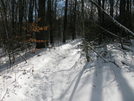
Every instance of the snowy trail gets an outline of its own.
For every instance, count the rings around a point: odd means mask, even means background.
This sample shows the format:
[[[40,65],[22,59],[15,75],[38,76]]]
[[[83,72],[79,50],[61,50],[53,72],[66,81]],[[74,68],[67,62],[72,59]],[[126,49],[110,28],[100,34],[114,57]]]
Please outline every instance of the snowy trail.
[[[77,41],[70,42],[70,44],[66,44],[60,47],[56,47],[47,51],[43,52],[40,52],[39,55],[32,57],[35,59],[29,59],[28,62],[30,64],[27,64],[30,69],[30,65],[34,70],[33,75],[27,73],[25,76],[23,75],[19,77],[22,78],[17,81],[18,85],[23,85],[23,89],[21,89],[20,87],[19,92],[23,94],[21,96],[17,95],[18,100],[22,99],[25,101],[52,101],[55,96],[55,92],[57,94],[56,90],[53,91],[53,83],[56,87],[57,86],[57,89],[61,87],[61,85],[57,85],[56,85],[56,81],[58,81],[59,83],[60,80],[55,80],[59,78],[53,78],[52,79],[53,75],[54,75],[54,77],[57,75],[62,76],[69,79],[68,77],[69,75],[69,72],[71,73],[73,72],[71,71],[77,64],[78,60],[80,57],[79,49],[77,47],[79,46],[77,46],[80,42],[80,40],[75,40]],[[18,89],[18,87],[13,87],[14,91]],[[67,85],[62,85],[64,89],[64,87]],[[8,101],[8,97],[7,96],[7,101]],[[24,66],[24,64],[21,65]],[[26,96],[26,98],[23,97]],[[74,72],[76,71],[75,69]],[[65,71],[70,71],[68,72]],[[56,75],[55,74],[56,71]],[[60,77],[59,79],[61,79]],[[14,97],[13,95],[12,97]],[[27,69],[28,71],[28,68]]]
[[[92,51],[89,52],[92,57],[93,61],[86,63],[85,58],[81,56],[80,50],[77,46],[82,42],[77,39],[61,46],[52,49],[36,51],[35,55],[31,58],[27,60],[28,64],[24,63],[19,64],[15,67],[13,71],[9,70],[5,71],[4,75],[0,76],[0,99],[3,99],[3,101],[12,101],[10,100],[17,101],[134,101],[134,71],[132,67],[133,65],[132,54],[131,52],[126,54],[121,51],[116,49],[115,46],[112,50],[113,45],[108,45],[105,51],[109,51],[105,57],[108,59],[116,60],[116,62],[122,68],[117,68],[114,64],[110,63],[105,63],[101,58],[97,57],[95,53]],[[124,61],[130,64],[130,66],[122,65],[120,61]],[[100,49],[101,52],[105,49]]]
[[[72,68],[70,67],[73,67],[78,60],[78,59],[80,56],[80,54],[79,54],[77,49],[73,48],[77,46],[77,43],[76,46],[72,46],[67,44],[68,45],[64,45],[58,52],[58,54],[56,49],[51,51],[50,53],[49,62],[45,64],[44,65],[45,68],[38,71],[34,73],[34,78],[35,78],[33,83],[35,83],[32,88],[36,87],[35,88],[36,90],[32,91],[33,94],[38,95],[35,99],[35,101],[41,101],[42,98],[43,100],[44,101],[45,101],[46,98],[46,101],[50,101],[54,99],[52,98],[56,96],[54,95],[58,93],[60,94],[59,88],[60,89],[62,90],[62,86],[64,89],[64,85],[62,85],[58,83],[58,85],[57,86],[57,82],[62,82],[66,83],[62,80],[64,79],[64,75],[66,75],[65,77],[67,77],[70,75],[68,74],[67,74],[63,71],[69,71],[67,70]],[[40,80],[39,84],[36,84],[36,78]],[[60,77],[58,81],[58,78],[51,78],[50,80],[50,77],[59,77],[62,76],[62,79]],[[58,92],[55,90],[53,90],[54,86],[57,90],[58,88]],[[56,75],[54,75],[55,73],[56,71]],[[39,91],[35,91],[37,90],[41,90]],[[30,94],[32,93],[28,94],[28,95],[32,95]],[[59,75],[57,74],[60,73]],[[29,100],[28,98],[27,100]],[[52,75],[54,76],[51,76]],[[37,92],[39,93],[36,93]]]

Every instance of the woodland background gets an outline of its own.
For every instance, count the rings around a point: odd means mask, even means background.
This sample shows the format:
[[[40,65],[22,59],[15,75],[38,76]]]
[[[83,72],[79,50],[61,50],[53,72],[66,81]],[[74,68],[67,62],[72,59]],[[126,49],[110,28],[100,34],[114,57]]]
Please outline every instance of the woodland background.
[[[82,38],[83,40],[84,51],[87,52],[88,49],[85,42],[93,42],[94,45],[99,45],[103,43],[114,42],[116,41],[121,43],[122,48],[124,48],[123,45],[126,44],[128,45],[131,44],[131,40],[134,36],[133,30],[134,32],[134,0],[0,0],[0,39],[1,57],[5,56],[9,56],[10,64],[13,64],[15,59],[16,55],[20,55],[23,58],[20,54],[20,52],[24,52],[31,51],[31,49],[38,49],[42,48],[51,47],[58,45],[62,42],[64,43],[68,40],[72,39],[73,40],[77,38]]]

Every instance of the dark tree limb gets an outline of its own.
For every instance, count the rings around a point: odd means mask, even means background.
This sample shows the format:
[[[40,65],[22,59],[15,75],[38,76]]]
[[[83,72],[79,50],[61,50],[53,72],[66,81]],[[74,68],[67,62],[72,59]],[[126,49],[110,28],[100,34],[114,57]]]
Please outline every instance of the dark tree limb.
[[[111,21],[119,27],[126,32],[128,32],[128,34],[134,37],[134,32],[131,31],[131,30],[124,26],[116,20],[110,15],[101,7],[94,1],[93,0],[89,0],[89,2],[91,2],[93,4],[100,10],[107,16],[111,19]]]

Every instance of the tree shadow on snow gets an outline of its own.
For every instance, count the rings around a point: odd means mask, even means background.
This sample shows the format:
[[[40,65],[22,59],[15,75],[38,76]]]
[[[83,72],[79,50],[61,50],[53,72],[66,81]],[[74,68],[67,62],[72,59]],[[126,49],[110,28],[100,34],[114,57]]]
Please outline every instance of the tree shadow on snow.
[[[15,59],[14,64],[11,64],[10,66],[10,61],[8,60],[4,62],[6,63],[0,63],[0,72],[4,71],[5,70],[9,69],[14,66],[22,62],[28,63],[27,62],[27,60],[35,56],[37,56],[37,57],[41,55],[38,55],[42,52],[43,52],[47,49],[42,49],[44,50],[35,51],[34,53],[30,52],[27,52],[23,55],[22,56],[18,55]]]
[[[69,101],[73,101],[73,98],[75,93],[80,81],[83,74],[86,68],[86,67],[90,64],[86,63],[82,70],[80,72],[76,81],[73,89],[69,98]]]
[[[73,98],[78,86],[82,76],[86,68],[84,67],[86,67],[90,64],[86,63],[85,65],[82,69],[81,68],[81,66],[79,69],[79,65],[78,67],[77,66],[77,62],[69,69],[65,70],[61,70],[57,72],[54,72],[50,77],[50,79],[55,80],[56,76],[59,75],[61,76],[62,73],[66,75],[65,78],[62,74],[62,78],[64,79],[61,79],[66,81],[64,82],[66,85],[62,91],[61,95],[57,98],[61,101],[62,101],[67,97],[65,96],[69,94],[70,95],[68,99],[70,99],[67,101],[73,101]],[[57,78],[56,80],[59,84],[61,82],[58,82]],[[71,89],[71,93],[67,93],[70,91]],[[73,89],[72,91],[72,87],[74,85]],[[77,68],[78,68],[78,70],[77,72]],[[80,69],[81,69],[81,71],[79,71]]]
[[[93,79],[92,83],[93,82],[92,88],[91,92],[92,91],[91,95],[88,96],[90,96],[90,100],[88,101],[103,101],[102,98],[102,92],[103,86],[102,88],[103,81],[104,77],[103,79],[102,68],[104,67],[95,66],[96,68],[94,74]]]
[[[85,69],[83,68],[80,73],[77,73],[77,68],[76,70],[77,64],[77,62],[75,62],[75,63],[71,68],[66,70],[62,70],[55,72],[52,74],[51,74],[49,78],[52,79],[56,79],[52,77],[56,77],[56,75],[61,75],[62,73],[66,75],[65,77],[63,75],[62,77],[67,81],[65,81],[67,85],[68,85],[66,89],[65,88],[63,92],[62,90],[62,92],[58,99],[60,99],[60,101],[62,101],[65,97],[70,89],[76,80],[78,76],[78,78],[80,78],[79,74],[81,74],[82,75]],[[80,69],[78,66],[78,71]],[[69,81],[69,85],[67,84]],[[66,76],[68,78],[65,78]],[[73,74],[73,79],[72,77]]]
[[[134,101],[134,93],[129,85],[127,81],[123,76],[121,72],[122,68],[118,69],[115,65],[113,66],[116,71],[118,71],[116,74],[116,75],[115,79],[118,84],[118,87],[120,88],[118,88],[121,94],[122,98],[123,101]],[[128,59],[124,57],[126,57],[126,54],[127,50],[120,51],[118,50],[120,52],[115,53],[119,55],[119,56],[123,55],[122,56],[125,60],[124,61],[126,62],[129,61],[125,59]],[[130,65],[129,69],[133,68],[133,65]],[[116,49],[118,47],[114,46],[115,47],[111,49],[115,49],[114,48]],[[107,49],[105,49],[108,51],[111,51]],[[118,48],[120,48],[119,45]],[[122,61],[121,59],[120,61]]]
[[[123,101],[134,101],[134,93],[131,88],[127,82],[127,81],[123,76],[121,73],[121,70],[119,70],[119,73],[117,75],[116,80],[119,86],[119,89],[122,96]]]

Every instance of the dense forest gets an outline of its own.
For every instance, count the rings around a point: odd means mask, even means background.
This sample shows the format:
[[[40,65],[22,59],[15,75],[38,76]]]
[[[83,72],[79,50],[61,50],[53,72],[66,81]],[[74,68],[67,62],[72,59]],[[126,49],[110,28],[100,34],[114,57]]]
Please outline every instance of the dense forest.
[[[11,65],[14,61],[15,56],[19,54],[20,51],[26,51],[32,49],[38,49],[48,47],[52,47],[57,44],[61,42],[66,43],[66,41],[71,39],[73,40],[77,38],[83,38],[83,45],[86,52],[88,49],[85,44],[88,42],[92,42],[98,45],[104,43],[117,41],[121,43],[122,48],[124,48],[123,45],[127,43],[131,44],[131,40],[134,36],[133,30],[134,32],[134,0],[0,0],[0,47],[4,54],[0,56],[8,55]]]

